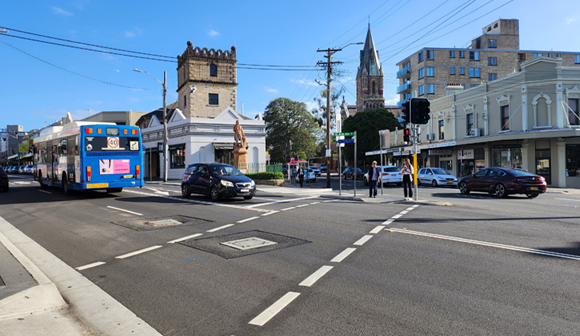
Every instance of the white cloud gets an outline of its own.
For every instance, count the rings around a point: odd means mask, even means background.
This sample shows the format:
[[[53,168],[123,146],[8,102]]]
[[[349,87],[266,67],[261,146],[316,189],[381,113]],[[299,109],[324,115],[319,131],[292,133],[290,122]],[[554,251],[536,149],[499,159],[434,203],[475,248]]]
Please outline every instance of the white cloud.
[[[302,84],[303,85],[318,86],[319,84],[314,81],[310,81],[306,79],[294,80],[296,79],[291,79],[290,81],[294,83]]]
[[[319,106],[317,102],[304,102],[306,105],[307,110],[311,112],[313,110],[316,108],[320,107]]]
[[[278,93],[278,90],[274,88],[265,87],[266,91],[270,93]]]
[[[54,13],[57,14],[67,16],[72,16],[73,14],[73,13],[65,11],[65,10],[52,6],[54,7],[51,7]]]
[[[386,99],[385,101],[385,105],[397,105],[397,104],[400,100],[400,98],[396,96],[391,96],[391,99]]]
[[[137,36],[142,35],[142,30],[138,28],[134,28],[133,31],[124,31],[125,37],[131,38]]]
[[[578,17],[568,17],[570,18],[566,18],[566,24],[571,24],[577,21]]]
[[[216,31],[212,30],[211,29],[208,33],[209,36],[211,37],[215,37],[219,35],[220,35],[220,33]]]

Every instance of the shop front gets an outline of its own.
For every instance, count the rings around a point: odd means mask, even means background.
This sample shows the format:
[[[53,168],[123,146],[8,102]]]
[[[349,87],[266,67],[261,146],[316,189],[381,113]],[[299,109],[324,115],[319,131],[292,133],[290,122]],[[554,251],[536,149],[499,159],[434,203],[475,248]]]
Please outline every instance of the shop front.
[[[521,169],[523,160],[522,149],[522,144],[495,144],[491,149],[491,163],[493,167],[500,167],[516,169]]]
[[[453,171],[453,161],[452,157],[453,151],[450,149],[430,149],[428,151],[429,159],[429,163],[430,167],[438,167],[448,171]]]
[[[235,164],[234,163],[234,155],[233,157],[234,144],[232,143],[213,143],[215,154],[214,152],[215,157],[215,161],[219,163],[223,163],[231,165]]]

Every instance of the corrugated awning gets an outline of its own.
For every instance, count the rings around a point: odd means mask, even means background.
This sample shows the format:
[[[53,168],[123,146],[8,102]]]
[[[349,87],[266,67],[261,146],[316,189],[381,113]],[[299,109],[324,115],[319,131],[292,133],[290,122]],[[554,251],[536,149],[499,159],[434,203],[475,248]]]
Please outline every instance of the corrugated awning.
[[[212,143],[214,147],[214,149],[218,150],[233,150],[234,148],[234,144],[232,143]]]
[[[8,157],[7,159],[9,160],[17,158],[18,154],[14,154],[14,155]]]

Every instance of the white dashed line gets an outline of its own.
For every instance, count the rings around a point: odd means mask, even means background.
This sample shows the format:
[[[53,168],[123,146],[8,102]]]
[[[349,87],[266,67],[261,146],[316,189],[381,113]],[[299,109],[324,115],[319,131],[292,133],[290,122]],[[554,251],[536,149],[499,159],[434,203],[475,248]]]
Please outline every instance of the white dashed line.
[[[330,261],[332,262],[336,262],[338,263],[342,261],[347,257],[353,252],[357,249],[355,248],[346,248],[345,250],[336,256]]]
[[[414,207],[410,207],[406,209],[406,211],[410,211],[414,209]]]
[[[302,207],[309,206],[309,204],[304,204],[296,206],[296,208],[301,208]]]
[[[299,286],[311,287],[309,286],[311,286],[329,271],[335,266],[322,266],[322,267],[300,283]]]
[[[300,295],[300,293],[294,292],[289,292],[281,298],[252,320],[248,323],[253,325],[262,326],[266,323],[277,314],[284,308]]]
[[[360,246],[367,242],[369,240],[374,236],[372,235],[366,235],[364,236],[353,244],[354,245]]]
[[[230,227],[235,225],[233,224],[226,224],[228,225],[221,226],[213,229],[207,230],[207,232],[214,232]]]
[[[51,194],[53,193],[43,190],[39,190],[37,191],[41,192],[49,194]]]
[[[281,209],[281,211],[285,211],[289,210],[296,209],[296,207],[288,207],[290,208]]]
[[[203,235],[202,233],[197,233],[192,235],[180,238],[167,242],[167,243],[171,244],[179,242],[193,238]]]
[[[160,245],[156,245],[158,246],[154,246],[140,250],[115,257],[117,259],[123,259],[134,256],[140,254],[157,249],[163,247]]]
[[[83,266],[77,267],[76,270],[80,271],[88,269],[99,266],[107,263],[103,262],[96,262],[94,263],[88,264]]]
[[[443,235],[426,233],[414,231],[397,229],[388,229],[395,232],[428,237],[453,241],[461,242],[465,243],[498,248],[516,251],[549,256],[562,258],[576,260],[580,261],[580,256],[548,251],[529,248],[487,242],[468,239]]]
[[[110,206],[108,206],[106,207],[112,209],[125,212],[140,216],[143,216],[143,214],[127,210],[123,209]]]
[[[242,220],[236,222],[238,223],[242,223],[247,222],[252,220],[257,219],[260,217],[258,216],[254,216],[256,217],[252,217]]]
[[[393,219],[397,219],[403,216],[399,214],[398,214],[391,217]]]
[[[369,233],[374,234],[378,233],[383,229],[386,227],[382,225],[379,225],[369,232]]]
[[[394,222],[394,219],[390,219],[386,221],[381,224],[387,225],[392,224],[390,223]]]
[[[403,215],[404,215],[408,213],[410,211],[402,211],[398,214]]]
[[[271,211],[271,212],[260,215],[262,216],[267,216],[280,212],[278,211]]]
[[[313,203],[309,203],[312,205],[318,204],[321,202],[311,202]]]

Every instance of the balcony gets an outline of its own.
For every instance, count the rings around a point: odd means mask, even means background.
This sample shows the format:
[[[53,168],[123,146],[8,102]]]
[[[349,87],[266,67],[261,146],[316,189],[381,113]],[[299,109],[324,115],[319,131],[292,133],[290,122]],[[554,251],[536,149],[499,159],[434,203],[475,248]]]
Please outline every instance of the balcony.
[[[397,72],[397,78],[401,78],[400,77],[411,73],[410,68],[406,67],[402,69]]]
[[[403,107],[401,106],[407,102],[407,99],[403,99],[405,100],[402,100],[397,103],[397,107],[399,108]]]
[[[402,92],[411,88],[411,82],[408,82],[398,87],[397,88],[397,92],[398,94]]]

